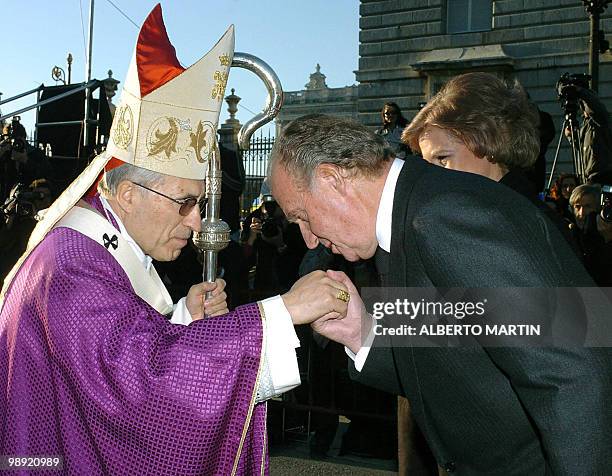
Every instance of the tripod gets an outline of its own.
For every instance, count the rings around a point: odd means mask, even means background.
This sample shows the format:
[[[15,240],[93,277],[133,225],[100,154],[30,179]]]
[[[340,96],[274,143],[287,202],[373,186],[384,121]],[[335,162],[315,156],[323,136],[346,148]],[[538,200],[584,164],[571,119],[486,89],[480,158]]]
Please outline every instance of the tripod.
[[[550,190],[551,184],[554,176],[559,154],[561,143],[565,135],[565,131],[569,130],[569,139],[571,146],[573,163],[574,167],[574,172],[582,183],[586,182],[585,171],[585,165],[582,152],[583,152],[578,123],[576,115],[576,108],[565,108],[565,115],[563,121],[552,167],[546,189]]]

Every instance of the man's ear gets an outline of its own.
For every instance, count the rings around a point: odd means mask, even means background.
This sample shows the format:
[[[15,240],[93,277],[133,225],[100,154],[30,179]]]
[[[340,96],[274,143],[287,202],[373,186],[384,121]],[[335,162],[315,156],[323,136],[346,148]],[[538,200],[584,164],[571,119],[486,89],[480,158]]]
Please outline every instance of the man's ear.
[[[324,184],[341,193],[343,193],[347,184],[346,172],[339,167],[333,164],[324,163],[317,166],[315,170],[315,177],[320,184]]]
[[[139,192],[135,184],[127,180],[123,180],[125,181],[120,182],[117,188],[116,201],[119,206],[123,212],[129,212],[133,210],[136,205],[135,201]]]

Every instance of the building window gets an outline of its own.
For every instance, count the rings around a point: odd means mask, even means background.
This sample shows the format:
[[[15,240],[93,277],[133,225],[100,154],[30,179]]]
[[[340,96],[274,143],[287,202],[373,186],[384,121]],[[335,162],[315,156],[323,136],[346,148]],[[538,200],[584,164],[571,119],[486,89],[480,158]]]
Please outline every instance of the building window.
[[[492,0],[447,0],[447,34],[457,33],[483,31],[490,30],[492,23]]]

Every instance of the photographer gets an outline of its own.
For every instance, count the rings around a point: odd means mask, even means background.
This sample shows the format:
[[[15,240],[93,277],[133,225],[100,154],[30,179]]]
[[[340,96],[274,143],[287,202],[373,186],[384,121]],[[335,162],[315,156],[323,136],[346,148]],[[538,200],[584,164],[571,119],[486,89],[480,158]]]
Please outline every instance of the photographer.
[[[572,191],[580,184],[578,178],[575,174],[563,173],[557,177],[550,191],[550,195],[545,200],[550,203],[559,216],[569,223],[574,221],[574,217],[573,213],[570,209],[569,201]]]
[[[0,251],[0,285],[2,285],[5,277],[25,250],[30,235],[36,223],[35,216],[37,212],[50,206],[52,202],[51,192],[46,180],[42,179],[31,182],[29,186],[19,183],[14,186],[4,204],[0,204]]]
[[[612,195],[610,186],[604,186],[603,194],[599,185],[582,185],[575,188],[570,197],[570,204],[574,213],[576,225],[572,229],[582,251],[586,269],[598,285],[607,287],[612,285]]]
[[[585,176],[589,183],[612,183],[612,131],[610,127],[610,121],[609,114],[605,106],[593,91],[588,88],[588,75],[572,75],[564,74],[557,85],[559,96],[565,99],[564,106],[576,103],[582,113],[583,118],[578,135],[582,149],[582,162],[584,166]],[[566,127],[565,134],[571,142],[571,132]]]
[[[36,223],[34,217],[38,211],[48,207],[51,203],[54,195],[49,179],[51,170],[47,158],[42,151],[32,146],[27,142],[25,129],[19,121],[19,116],[15,116],[12,121],[3,127],[0,143],[0,248],[3,252],[0,256],[0,281],[3,281],[5,276],[15,263],[26,247],[29,236]]]
[[[38,179],[49,179],[51,170],[48,159],[42,151],[28,144],[25,128],[21,125],[19,116],[15,116],[12,121],[3,127],[0,143],[0,204],[4,203],[7,199],[11,190],[18,183],[29,184]]]
[[[256,296],[263,298],[277,294],[283,290],[289,289],[298,278],[298,269],[306,250],[299,228],[296,224],[290,224],[264,183],[262,187],[262,205],[244,220],[241,241],[243,245],[243,256],[247,259],[249,268],[255,265],[255,274],[252,288]]]

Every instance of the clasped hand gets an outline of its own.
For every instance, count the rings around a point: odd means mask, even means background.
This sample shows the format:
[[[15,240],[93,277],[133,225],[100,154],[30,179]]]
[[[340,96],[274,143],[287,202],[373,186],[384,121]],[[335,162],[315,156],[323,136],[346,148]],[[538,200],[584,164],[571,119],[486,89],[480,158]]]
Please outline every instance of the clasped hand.
[[[347,347],[355,354],[360,350],[362,343],[362,338],[368,333],[372,323],[372,318],[367,312],[360,296],[356,288],[349,278],[345,273],[337,271],[327,271],[328,277],[344,285],[349,293],[350,299],[347,305],[347,309],[345,317],[341,319],[329,316],[314,321],[311,325],[314,331]]]
[[[361,347],[362,328],[366,330],[370,318],[354,285],[345,273],[334,271],[314,271],[298,280],[289,291],[281,296],[294,325],[311,324],[313,329],[320,334],[344,345],[356,353]],[[218,316],[228,312],[225,289],[226,284],[223,279],[217,279],[214,283],[204,282],[192,286],[187,294],[186,305],[193,319],[197,320],[210,316]],[[341,291],[348,292],[351,297],[348,303],[340,298]],[[212,294],[206,299],[207,292]]]
[[[227,304],[227,295],[224,291],[226,284],[223,279],[217,279],[214,283],[210,282],[203,282],[192,286],[189,291],[186,298],[186,306],[194,321],[207,317],[223,315],[229,312]],[[207,292],[211,293],[210,297],[206,297]]]
[[[315,271],[303,277],[294,284],[290,291],[282,296],[294,324],[300,324],[311,323],[313,329],[317,332],[348,347],[356,353],[361,346],[361,335],[362,323],[368,318],[365,308],[356,288],[345,273],[334,271]],[[338,298],[340,290],[350,293],[350,299],[348,303]]]

